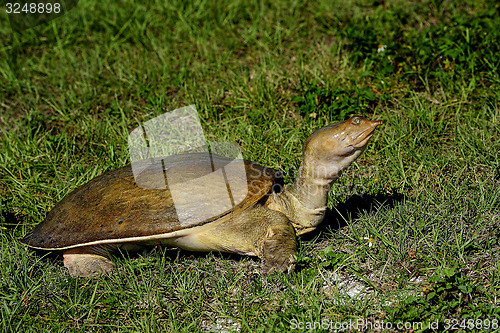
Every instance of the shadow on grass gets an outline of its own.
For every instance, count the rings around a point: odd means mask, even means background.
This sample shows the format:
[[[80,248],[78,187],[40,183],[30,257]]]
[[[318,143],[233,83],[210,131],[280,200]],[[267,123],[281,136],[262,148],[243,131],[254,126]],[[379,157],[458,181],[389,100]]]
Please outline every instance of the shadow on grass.
[[[398,193],[390,195],[381,194],[373,195],[355,195],[351,197],[346,201],[335,206],[333,210],[329,209],[327,210],[323,221],[316,230],[308,234],[301,236],[302,240],[307,241],[311,240],[318,236],[319,233],[321,233],[320,239],[327,237],[325,232],[339,230],[347,225],[346,221],[358,219],[357,218],[365,212],[371,213],[374,209],[376,210],[383,208],[393,208],[398,203],[404,201],[407,197]]]
[[[29,216],[25,215],[17,215],[13,212],[9,212],[7,211],[1,210],[0,221],[0,227],[1,227],[5,230],[14,230],[20,225],[24,223],[25,223]]]

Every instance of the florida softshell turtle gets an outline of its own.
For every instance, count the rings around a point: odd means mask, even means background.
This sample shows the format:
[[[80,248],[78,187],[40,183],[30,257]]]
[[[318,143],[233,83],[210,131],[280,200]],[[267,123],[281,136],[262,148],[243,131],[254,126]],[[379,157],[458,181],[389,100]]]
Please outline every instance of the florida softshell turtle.
[[[170,193],[168,189],[150,189],[137,186],[130,165],[104,173],[70,193],[53,208],[42,223],[22,239],[23,243],[35,249],[63,251],[64,265],[69,269],[70,275],[91,277],[112,271],[113,265],[108,256],[112,252],[120,248],[126,250],[144,246],[158,245],[181,248],[190,251],[220,251],[260,257],[263,261],[263,273],[291,271],[294,267],[297,248],[296,236],[314,230],[323,219],[326,209],[327,197],[331,184],[364,150],[375,129],[382,121],[371,121],[359,116],[353,116],[347,120],[327,126],[314,132],[304,143],[302,161],[293,184],[284,186],[278,193],[275,186],[279,173],[274,169],[263,167],[254,162],[244,161],[248,193],[241,202],[220,214],[207,218],[200,222],[187,225],[180,223]],[[197,176],[198,166],[201,157],[200,153],[169,156],[169,170],[170,174]],[[228,166],[227,159],[213,154],[211,158],[216,168]],[[211,184],[200,181],[197,186],[211,196]]]

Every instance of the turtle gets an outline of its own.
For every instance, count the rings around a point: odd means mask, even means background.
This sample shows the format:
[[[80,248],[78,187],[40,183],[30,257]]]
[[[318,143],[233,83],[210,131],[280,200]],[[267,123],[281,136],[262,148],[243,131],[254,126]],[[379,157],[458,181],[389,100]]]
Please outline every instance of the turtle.
[[[295,268],[297,249],[297,236],[313,231],[323,219],[327,208],[327,198],[331,185],[365,149],[377,126],[381,125],[383,121],[372,121],[357,115],[346,120],[321,128],[308,137],[303,146],[302,160],[293,184],[283,185],[282,172],[247,160],[242,160],[246,176],[247,194],[242,200],[222,211],[189,224],[181,223],[168,186],[174,186],[169,179],[167,188],[155,189],[138,186],[130,165],[103,173],[70,193],[53,207],[45,219],[20,241],[29,247],[36,249],[62,252],[64,265],[73,277],[94,277],[113,272],[114,266],[108,255],[117,250],[132,251],[151,246],[170,247],[199,252],[226,252],[259,257],[262,261],[261,273],[290,272]],[[167,157],[169,165],[160,171],[177,177],[181,185],[184,178],[197,177],[203,173],[200,161],[210,159],[215,169],[224,168],[230,174],[231,160],[222,156],[206,153],[186,153]],[[203,202],[197,197],[191,199],[192,214],[205,212],[213,202],[208,198],[215,197],[222,190],[200,176],[198,181],[188,183],[205,196]],[[148,177],[148,172],[143,172],[140,177]]]

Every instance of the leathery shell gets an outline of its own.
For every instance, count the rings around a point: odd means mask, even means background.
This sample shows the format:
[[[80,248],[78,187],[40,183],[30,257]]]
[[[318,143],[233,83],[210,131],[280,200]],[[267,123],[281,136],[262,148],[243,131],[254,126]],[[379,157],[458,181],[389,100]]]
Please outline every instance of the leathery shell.
[[[34,248],[50,250],[59,250],[77,247],[90,243],[116,243],[123,239],[143,238],[168,233],[205,224],[221,218],[228,218],[255,204],[272,190],[274,184],[280,181],[280,173],[272,168],[263,167],[254,162],[244,161],[248,191],[246,197],[239,203],[220,214],[206,219],[198,223],[187,226],[180,223],[168,185],[166,189],[153,189],[143,188],[137,185],[130,165],[104,173],[70,193],[49,212],[45,220],[34,228],[32,233],[25,236],[22,242]],[[196,153],[168,157],[168,168],[162,171],[182,176],[179,181],[186,177],[191,179],[205,172],[201,166],[200,159],[208,159],[210,154]],[[210,200],[217,200],[217,193],[211,193],[214,189],[210,183],[201,179],[197,186],[207,192],[204,202],[200,202],[200,206],[210,204]],[[212,155],[211,159],[215,169],[230,167],[231,160],[217,155]]]

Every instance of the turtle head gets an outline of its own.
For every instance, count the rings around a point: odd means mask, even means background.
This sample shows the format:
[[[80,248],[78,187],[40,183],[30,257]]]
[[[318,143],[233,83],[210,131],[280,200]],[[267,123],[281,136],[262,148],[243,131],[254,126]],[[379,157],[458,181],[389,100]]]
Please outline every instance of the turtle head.
[[[347,120],[327,126],[313,133],[306,141],[304,145],[304,152],[303,161],[308,173],[312,172],[316,177],[321,178],[330,182],[338,177],[342,171],[346,169],[364,150],[376,127],[382,124],[382,121],[371,121],[361,116],[353,116]]]
[[[383,123],[379,121],[371,121],[359,116],[354,116],[345,121],[327,126],[313,133],[305,142],[302,162],[293,185],[285,187],[283,191],[270,197],[267,204],[270,209],[282,212],[290,219],[298,235],[312,231],[323,219],[325,213],[328,194],[331,184],[364,150],[376,127]]]

